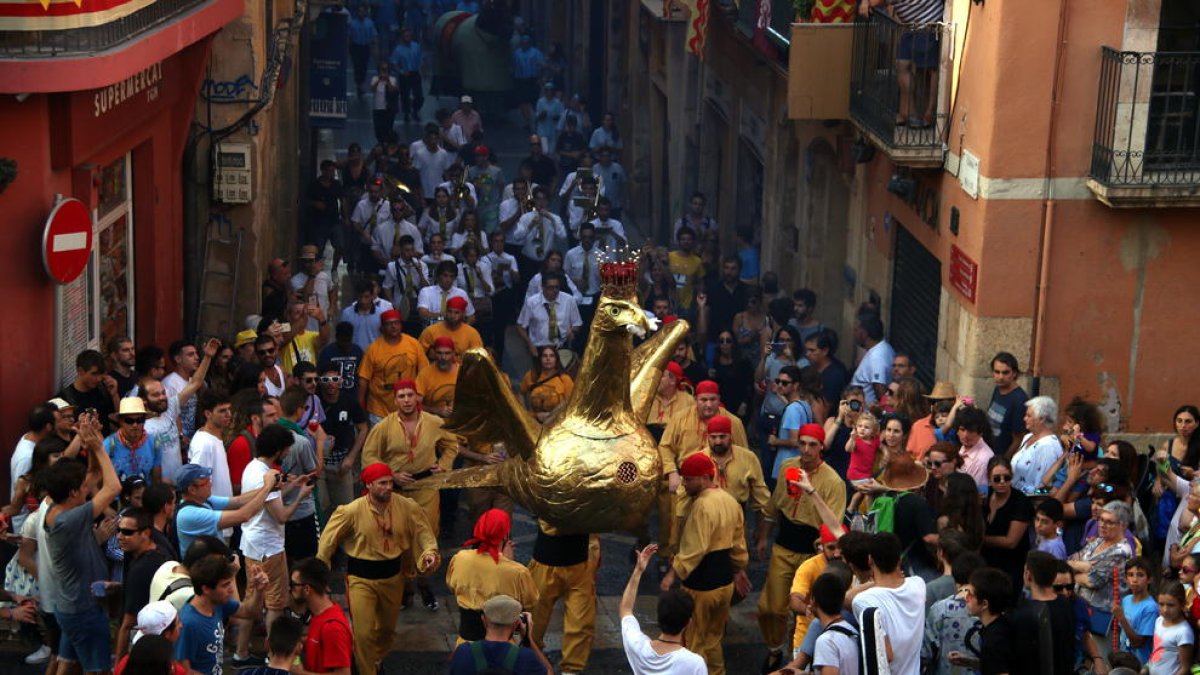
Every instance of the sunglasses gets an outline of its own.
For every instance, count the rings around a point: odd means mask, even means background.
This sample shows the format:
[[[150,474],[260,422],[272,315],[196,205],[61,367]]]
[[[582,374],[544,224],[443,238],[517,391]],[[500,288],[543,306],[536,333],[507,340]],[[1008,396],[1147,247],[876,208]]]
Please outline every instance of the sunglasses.
[[[1184,573],[1193,574],[1197,573],[1200,569],[1190,566],[1181,566],[1180,571]]]
[[[314,376],[312,377],[305,377],[304,379],[304,383],[308,384],[309,383],[316,383],[318,380],[318,378]]]
[[[926,460],[925,465],[927,468],[936,469],[942,465],[946,463],[946,460]]]
[[[125,424],[136,425],[145,425],[145,419],[140,417],[121,417],[120,421]]]
[[[775,384],[781,386],[785,386],[793,384],[793,381],[780,378],[775,379]]]
[[[122,535],[129,536],[136,534],[139,530],[135,528],[118,528],[118,533]]]
[[[719,344],[731,344],[734,342],[733,339],[729,338],[720,338],[718,341]]]
[[[1110,484],[1104,483],[1100,483],[1095,486],[1096,490],[1106,493],[1112,493],[1114,490],[1114,486]]]
[[[341,380],[340,376],[334,375],[336,376],[322,376],[318,378],[318,382],[325,384],[338,384]]]
[[[1052,586],[1053,590],[1057,593],[1063,593],[1070,592],[1074,590],[1074,585],[1068,583],[1066,584],[1053,584]]]
[[[1011,482],[1013,478],[1011,474],[998,474],[991,477],[992,483],[1006,483]]]

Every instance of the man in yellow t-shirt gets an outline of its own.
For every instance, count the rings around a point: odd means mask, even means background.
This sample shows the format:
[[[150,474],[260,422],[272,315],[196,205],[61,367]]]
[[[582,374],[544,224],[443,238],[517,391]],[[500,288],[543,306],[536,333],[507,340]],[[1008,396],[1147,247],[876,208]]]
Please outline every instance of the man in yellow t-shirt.
[[[704,267],[701,258],[694,252],[695,238],[695,232],[687,226],[680,228],[677,234],[678,250],[673,250],[668,253],[668,267],[676,286],[676,305],[683,310],[689,310],[692,306],[695,291],[704,275]]]
[[[450,297],[446,303],[446,310],[443,321],[432,324],[425,328],[418,339],[429,356],[435,341],[439,338],[446,337],[452,339],[458,359],[469,349],[483,346],[480,334],[474,327],[464,322],[464,318],[467,307],[467,299],[460,297]]]
[[[303,360],[316,365],[317,355],[326,340],[328,332],[328,323],[318,306],[301,303],[291,303],[288,308],[287,317],[291,331],[283,333],[278,350],[280,357],[280,364],[286,376],[291,377],[296,364]],[[306,330],[310,316],[317,319],[320,325],[320,332]]]
[[[819,529],[820,534],[816,547],[819,554],[809,558],[797,568],[790,590],[789,605],[796,616],[793,645],[801,645],[811,622],[807,612],[811,599],[810,594],[813,582],[823,573],[829,561],[842,559],[837,535],[823,523]]]
[[[380,314],[381,326],[381,335],[369,345],[361,360],[358,371],[359,383],[358,394],[360,406],[369,413],[371,425],[375,424],[396,409],[393,386],[398,380],[414,380],[421,369],[430,362],[417,339],[403,333],[403,320],[399,312],[393,309]]]
[[[455,344],[451,338],[442,336],[432,343],[433,362],[422,368],[416,379],[417,393],[421,396],[422,406],[426,411],[444,418],[448,417],[452,412],[459,366],[455,359]]]

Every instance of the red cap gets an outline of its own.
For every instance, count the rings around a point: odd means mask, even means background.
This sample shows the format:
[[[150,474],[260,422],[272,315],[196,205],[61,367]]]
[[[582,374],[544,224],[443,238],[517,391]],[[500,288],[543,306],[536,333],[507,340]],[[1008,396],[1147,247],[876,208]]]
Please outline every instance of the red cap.
[[[704,394],[709,394],[720,395],[719,386],[715,381],[709,380],[705,380],[695,385],[695,394],[698,396]]]
[[[449,349],[454,350],[456,347],[452,339],[443,335],[433,341],[432,346],[435,349]]]
[[[661,320],[661,324],[664,326],[674,322],[678,320],[676,316],[668,314],[664,316]]]
[[[697,452],[686,458],[679,468],[679,474],[684,477],[704,477],[702,476],[714,477],[716,472],[716,466],[713,460],[707,455],[703,453]]]
[[[732,422],[727,416],[717,414],[710,418],[707,423],[707,434],[731,434],[732,430]]]
[[[684,373],[682,368],[677,362],[673,361],[669,361],[667,365],[665,370],[673,375],[678,379],[682,379],[684,377]]]
[[[819,529],[819,539],[822,544],[829,544],[837,541],[838,537],[829,529],[827,525],[822,524]],[[842,529],[843,534],[847,531],[843,524]]]
[[[821,425],[810,423],[801,426],[797,433],[798,437],[808,436],[818,441],[819,443],[824,444],[826,437],[825,430]]]
[[[393,387],[393,390],[397,392],[406,389],[411,389],[415,391],[417,389],[415,381],[410,379],[404,379],[396,382]]]
[[[479,145],[475,147],[474,153],[477,155],[490,155],[491,151],[486,145]]]
[[[394,474],[388,465],[383,463],[375,463],[364,467],[360,477],[361,481],[364,485],[368,485],[384,477],[390,477]]]
[[[461,296],[456,296],[448,299],[446,303],[446,308],[465,312],[469,303],[466,298]]]
[[[380,317],[381,322],[396,321],[402,321],[403,319],[401,314],[398,310],[393,309],[382,312]]]

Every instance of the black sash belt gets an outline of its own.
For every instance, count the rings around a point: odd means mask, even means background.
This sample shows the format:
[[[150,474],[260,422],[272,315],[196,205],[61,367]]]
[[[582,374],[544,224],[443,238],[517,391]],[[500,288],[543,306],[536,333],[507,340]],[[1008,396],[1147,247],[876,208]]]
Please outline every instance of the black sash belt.
[[[469,609],[460,607],[459,635],[464,641],[471,642],[484,639],[486,632],[482,617],[482,611]]]
[[[367,560],[348,556],[347,575],[370,580],[388,579],[400,573],[402,569],[402,557],[383,560]]]
[[[716,589],[732,583],[734,571],[730,554],[730,548],[707,553],[697,566],[687,578],[681,582],[683,586],[692,590],[705,591]]]
[[[557,567],[565,567],[584,562],[588,559],[588,550],[589,542],[587,534],[558,535],[549,535],[539,529],[533,553],[533,559],[545,565]]]
[[[814,542],[819,537],[819,529],[806,524],[793,522],[781,514],[779,520],[779,528],[775,543],[793,552],[800,553],[815,553]]]

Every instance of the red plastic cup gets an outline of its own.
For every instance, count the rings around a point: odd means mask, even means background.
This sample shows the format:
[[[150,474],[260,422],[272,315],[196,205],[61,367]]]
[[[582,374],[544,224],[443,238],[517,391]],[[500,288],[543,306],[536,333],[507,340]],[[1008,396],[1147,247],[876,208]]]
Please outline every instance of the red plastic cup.
[[[308,429],[311,433],[315,433],[320,427],[320,422],[316,419],[311,419],[308,423]]]
[[[789,497],[799,497],[801,493],[800,487],[797,483],[800,479],[801,475],[799,467],[786,467],[784,477],[787,482],[787,493]]]

